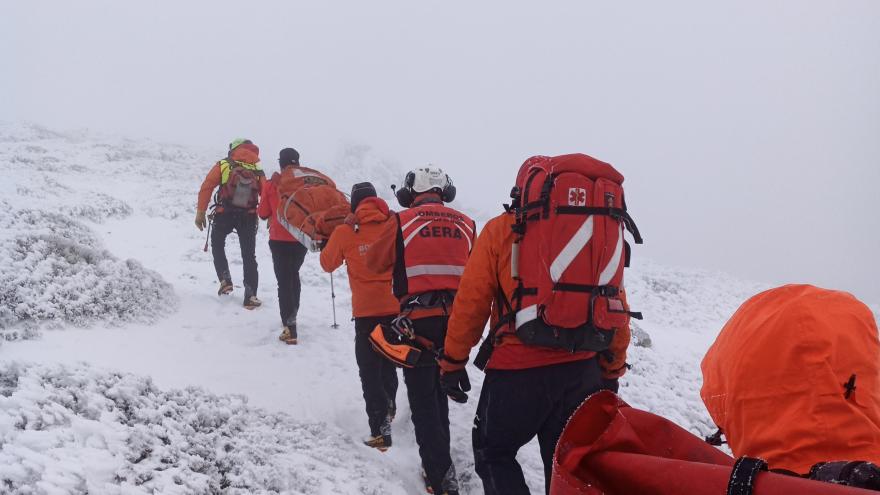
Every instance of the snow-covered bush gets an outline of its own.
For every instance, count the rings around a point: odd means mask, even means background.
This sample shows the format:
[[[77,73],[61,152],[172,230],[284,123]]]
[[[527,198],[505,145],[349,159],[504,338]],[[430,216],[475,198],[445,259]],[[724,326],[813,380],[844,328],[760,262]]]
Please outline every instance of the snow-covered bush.
[[[197,388],[162,391],[150,379],[125,374],[100,372],[83,365],[73,367],[8,364],[0,364],[0,492],[14,494],[47,493],[157,493],[204,494],[298,493],[383,494],[382,479],[390,476],[386,469],[361,459],[353,448],[352,439],[322,423],[299,423],[287,416],[250,407],[242,396],[216,396]]]
[[[0,238],[0,321],[0,337],[8,340],[35,337],[38,324],[48,322],[67,322],[80,326],[98,320],[114,323],[129,321],[150,321],[167,308],[174,308],[176,299],[172,288],[156,273],[146,269],[134,260],[120,261],[106,251],[93,231],[83,223],[60,213],[31,209],[16,210],[6,202],[0,202],[0,227],[5,232]]]
[[[106,194],[94,192],[88,195],[88,203],[82,203],[73,205],[67,210],[70,215],[79,218],[84,218],[97,223],[100,223],[109,218],[124,218],[131,215],[132,209],[128,204],[123,201]]]
[[[0,228],[27,232],[33,234],[56,235],[78,244],[97,249],[102,245],[91,229],[81,222],[61,214],[57,213],[31,209],[15,210],[5,203],[0,201]]]
[[[63,321],[81,326],[96,319],[114,323],[137,320],[151,320],[164,309],[176,305],[172,287],[157,274],[144,268],[135,260],[118,260],[107,251],[54,234],[23,234],[0,244],[0,257],[5,261],[0,267],[0,307],[4,308],[4,314],[0,314],[0,329],[6,338],[15,337],[4,330],[18,323],[33,323],[50,320]]]

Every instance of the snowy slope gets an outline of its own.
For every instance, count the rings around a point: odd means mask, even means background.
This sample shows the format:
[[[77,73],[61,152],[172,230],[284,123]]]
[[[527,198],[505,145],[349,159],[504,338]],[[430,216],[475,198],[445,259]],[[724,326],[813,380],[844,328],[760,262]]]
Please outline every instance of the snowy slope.
[[[196,188],[216,156],[168,144],[92,137],[83,133],[58,133],[33,126],[0,124],[0,170],[8,180],[0,184],[0,291],[0,333],[8,341],[0,347],[0,488],[15,493],[207,493],[222,489],[229,493],[420,493],[419,462],[402,383],[398,398],[400,409],[393,428],[395,446],[384,455],[360,445],[360,439],[368,432],[354,357],[349,295],[344,270],[335,273],[339,329],[330,329],[332,319],[329,280],[310,254],[303,269],[303,304],[300,320],[300,346],[285,346],[276,340],[279,328],[267,234],[260,229],[257,252],[264,308],[251,312],[242,310],[240,286],[231,297],[217,298],[210,253],[203,253],[204,237],[192,224]],[[639,259],[637,248],[627,282],[632,306],[647,316],[638,326],[650,335],[652,347],[631,347],[632,370],[622,381],[621,395],[633,404],[663,414],[696,433],[705,434],[713,428],[699,399],[699,360],[727,317],[762,286],[719,274],[664,267]],[[335,157],[317,165],[336,178],[344,191],[354,182],[372,180],[386,198],[403,169],[362,146],[347,146]],[[482,493],[471,456],[470,432],[476,399],[464,405],[450,404],[454,456],[465,493]],[[526,446],[520,457],[534,493],[543,490],[543,473],[536,445]],[[235,248],[229,252],[234,277],[240,278],[241,263]],[[470,368],[474,397],[478,396],[483,374]]]

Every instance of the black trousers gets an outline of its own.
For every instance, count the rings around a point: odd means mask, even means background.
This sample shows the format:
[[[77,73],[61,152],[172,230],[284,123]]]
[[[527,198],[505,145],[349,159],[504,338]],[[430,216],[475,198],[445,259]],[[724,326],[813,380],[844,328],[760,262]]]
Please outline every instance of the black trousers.
[[[403,368],[403,372],[417,442],[421,459],[430,484],[436,494],[440,494],[452,489],[457,490],[457,480],[450,453],[450,436],[448,412],[448,400],[439,383],[439,368],[434,357],[430,352],[424,351],[420,360],[415,368]],[[444,343],[448,318],[444,315],[413,320],[415,333],[430,340],[438,350]]]
[[[258,269],[255,255],[256,237],[258,222],[256,214],[241,210],[226,210],[220,213],[215,214],[211,234],[211,243],[214,266],[219,280],[232,280],[225,251],[225,243],[227,236],[234,230],[238,235],[243,265],[245,294],[245,298],[256,294],[258,286]]]
[[[487,370],[478,404],[473,433],[473,446],[476,471],[483,483],[485,495],[502,494],[506,495],[529,494],[522,470],[515,457],[519,449],[537,435],[545,474],[545,491],[549,493],[554,450],[567,420],[578,406],[591,394],[601,388],[601,373],[597,360],[591,359],[521,370]]]
[[[308,249],[298,242],[270,240],[269,245],[272,256],[274,270],[277,283],[277,289],[279,304],[279,309],[282,325],[295,325],[300,304],[301,284],[299,272]]]
[[[396,315],[381,317],[361,317],[355,318],[355,355],[360,377],[371,436],[390,435],[390,424],[386,421],[391,405],[395,403],[398,386],[398,378],[395,365],[375,351],[369,341],[368,337],[371,331],[380,323],[388,325]]]

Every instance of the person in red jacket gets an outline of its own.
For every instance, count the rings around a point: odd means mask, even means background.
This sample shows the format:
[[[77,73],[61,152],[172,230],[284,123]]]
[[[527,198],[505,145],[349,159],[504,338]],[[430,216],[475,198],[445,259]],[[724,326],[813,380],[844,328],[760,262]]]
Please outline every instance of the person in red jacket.
[[[385,201],[377,197],[374,186],[368,182],[354,185],[350,196],[352,213],[347,222],[334,230],[320,254],[321,267],[327,272],[332,272],[346,262],[348,276],[352,294],[352,309],[355,326],[355,356],[358,366],[371,436],[364,443],[385,452],[392,444],[390,423],[396,412],[395,398],[398,386],[396,367],[373,350],[369,338],[370,332],[379,324],[389,325],[399,312],[399,303],[391,291],[391,269],[375,275],[367,267],[367,253],[382,231],[383,226],[392,219],[392,215]]]
[[[237,139],[230,143],[227,157],[220,160],[212,167],[201,186],[198,196],[195,224],[202,231],[207,225],[206,215],[212,192],[219,187],[215,200],[215,208],[212,218],[211,242],[214,265],[220,284],[218,295],[230,294],[234,289],[225,252],[226,237],[234,230],[238,235],[244,271],[244,308],[253,309],[261,305],[261,301],[256,296],[258,285],[258,269],[255,254],[257,223],[256,212],[265,175],[260,167],[259,148],[248,139]]]
[[[488,362],[477,409],[473,434],[475,469],[482,480],[486,495],[529,494],[521,468],[516,459],[518,449],[537,436],[544,465],[546,486],[549,494],[553,453],[558,439],[570,415],[585,398],[603,388],[617,391],[617,380],[626,370],[626,351],[631,337],[628,324],[616,332],[606,353],[599,355],[595,352],[525,345],[513,331],[504,332],[495,347]],[[517,323],[502,320],[510,301],[514,301],[518,283],[512,276],[512,247],[517,234],[513,228],[516,221],[515,215],[509,211],[490,220],[480,233],[462,276],[449,322],[442,355],[439,360],[442,386],[453,401],[466,402],[470,384],[465,368],[471,350],[480,340],[491,316],[491,327],[500,329]],[[621,289],[620,298],[625,302],[625,295]],[[540,258],[530,263],[545,263]]]
[[[280,174],[288,173],[291,169],[299,166],[299,154],[294,148],[284,148],[279,153],[279,166],[281,170],[273,175],[272,179],[263,183],[262,198],[258,208],[259,217],[269,222],[269,243],[276,279],[282,330],[279,340],[290,345],[296,345],[298,337],[296,320],[300,303],[301,287],[299,272],[308,249],[295,239],[276,219],[276,213],[279,207],[280,198],[274,183]]]
[[[388,222],[384,232],[368,251],[368,265],[373,270],[392,270],[392,290],[400,302],[401,313],[397,321],[405,333],[412,333],[412,344],[423,351],[413,367],[404,368],[403,372],[426,483],[437,494],[458,495],[458,482],[451,456],[447,397],[440,386],[438,368],[435,354],[443,345],[449,313],[472,246],[476,227],[474,221],[464,214],[443,204],[453,201],[456,190],[443,170],[430,166],[409,172],[396,194],[398,201],[405,209]]]

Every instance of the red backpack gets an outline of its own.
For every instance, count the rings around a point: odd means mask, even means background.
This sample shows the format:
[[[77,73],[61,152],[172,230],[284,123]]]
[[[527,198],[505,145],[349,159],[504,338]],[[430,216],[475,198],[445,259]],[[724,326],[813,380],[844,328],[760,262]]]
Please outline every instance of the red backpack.
[[[228,179],[221,186],[218,192],[217,202],[224,208],[232,208],[252,210],[257,207],[261,190],[260,177],[265,175],[262,170],[246,166],[230,158],[224,159],[229,165]]]
[[[518,285],[512,301],[507,302],[508,322],[515,322],[515,333],[524,344],[577,351],[604,351],[609,347],[615,331],[627,325],[630,317],[641,318],[641,314],[630,312],[625,300],[620,295],[623,279],[623,268],[629,265],[630,248],[624,237],[624,229],[630,231],[637,245],[643,243],[638,229],[627,212],[622,185],[624,177],[610,165],[583,154],[571,154],[553,157],[535,156],[523,163],[511,195],[515,202],[507,209],[517,217],[513,229],[516,234],[511,254],[512,274]]]

